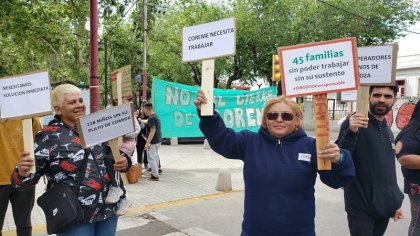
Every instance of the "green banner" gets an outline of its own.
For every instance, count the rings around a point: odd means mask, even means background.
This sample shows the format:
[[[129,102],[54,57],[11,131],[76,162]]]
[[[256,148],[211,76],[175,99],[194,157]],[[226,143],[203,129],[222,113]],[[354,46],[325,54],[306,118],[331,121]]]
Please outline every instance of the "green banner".
[[[190,86],[166,81],[155,78],[153,78],[152,101],[155,111],[161,119],[162,127],[162,138],[181,137],[202,137],[203,135],[199,129],[199,120],[196,108],[193,103],[197,95],[198,86]],[[224,120],[226,125],[236,131],[246,129],[254,131],[258,130],[261,124],[261,118],[262,110],[266,101],[270,98],[276,96],[276,87],[270,87],[254,91],[225,89],[214,89],[214,99],[215,107]]]

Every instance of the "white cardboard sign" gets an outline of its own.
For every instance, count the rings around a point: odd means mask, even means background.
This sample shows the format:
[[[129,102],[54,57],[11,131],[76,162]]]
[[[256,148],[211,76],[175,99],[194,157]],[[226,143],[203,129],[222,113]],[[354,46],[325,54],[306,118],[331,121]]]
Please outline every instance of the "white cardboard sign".
[[[368,85],[373,84],[386,84],[390,85],[395,83],[396,69],[396,62],[398,47],[396,44],[391,45],[372,46],[366,47],[357,47],[358,55],[358,59],[360,78],[360,84]]]
[[[183,52],[182,61],[185,62],[195,61],[233,55],[235,54],[236,47],[235,42],[235,18],[229,18],[222,20],[208,23],[184,28],[183,31]]]
[[[291,97],[320,94],[358,89],[358,73],[356,51],[356,38],[346,38],[302,45],[298,45],[279,48],[279,52],[280,64],[282,72],[282,81],[283,95],[287,97]]]
[[[357,101],[357,90],[350,90],[348,91],[342,91],[341,94],[341,100],[344,101]]]
[[[135,131],[134,125],[133,112],[134,108],[132,103],[117,106],[81,117],[77,119],[77,126],[80,134],[82,146],[85,147],[89,147],[121,136]]]
[[[39,71],[37,72],[14,76],[0,79],[0,119],[9,119],[11,118],[20,119],[33,117],[47,115],[52,113],[49,77],[48,71]]]

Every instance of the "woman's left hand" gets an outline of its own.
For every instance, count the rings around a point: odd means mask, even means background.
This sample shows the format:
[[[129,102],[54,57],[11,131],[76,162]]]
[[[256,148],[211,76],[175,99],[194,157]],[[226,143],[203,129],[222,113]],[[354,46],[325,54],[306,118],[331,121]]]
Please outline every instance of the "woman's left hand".
[[[115,162],[114,167],[115,170],[120,171],[124,171],[126,170],[128,166],[128,162],[127,157],[126,157],[122,155],[121,155],[119,160]]]
[[[330,142],[322,148],[317,157],[323,159],[329,159],[334,163],[338,162],[340,159],[340,148],[335,143],[331,142]]]

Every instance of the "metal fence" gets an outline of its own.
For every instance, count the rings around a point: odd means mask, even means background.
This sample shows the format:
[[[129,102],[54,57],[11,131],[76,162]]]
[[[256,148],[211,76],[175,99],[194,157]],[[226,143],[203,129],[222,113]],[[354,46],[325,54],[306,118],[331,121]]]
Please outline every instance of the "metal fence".
[[[342,101],[335,99],[328,99],[328,111],[330,120],[339,120],[346,115],[355,111],[355,102],[348,102]],[[301,104],[305,101],[312,101],[312,97],[305,97],[304,100],[296,101]],[[302,104],[302,109],[306,109],[303,106]]]

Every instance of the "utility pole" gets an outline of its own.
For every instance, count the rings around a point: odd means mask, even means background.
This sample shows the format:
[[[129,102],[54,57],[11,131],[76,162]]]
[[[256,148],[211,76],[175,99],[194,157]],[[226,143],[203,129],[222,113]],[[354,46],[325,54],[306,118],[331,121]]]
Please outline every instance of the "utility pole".
[[[107,78],[108,74],[106,73],[108,73],[107,69],[108,65],[107,46],[107,39],[105,36],[104,41],[104,56],[105,60],[104,65],[105,63],[104,67],[105,81],[104,79],[105,88],[105,92],[104,90],[105,95],[104,100],[104,107],[106,108],[108,104],[107,105],[108,99],[108,76]]]
[[[147,32],[148,28],[147,23],[147,0],[143,0],[143,38],[144,36],[143,43],[144,48],[143,55],[143,75],[142,83],[143,91],[142,97],[143,101],[146,101],[147,99]]]
[[[90,0],[90,84],[89,88],[90,94],[90,112],[93,113],[99,110],[99,85],[98,62],[98,6],[98,0]]]

